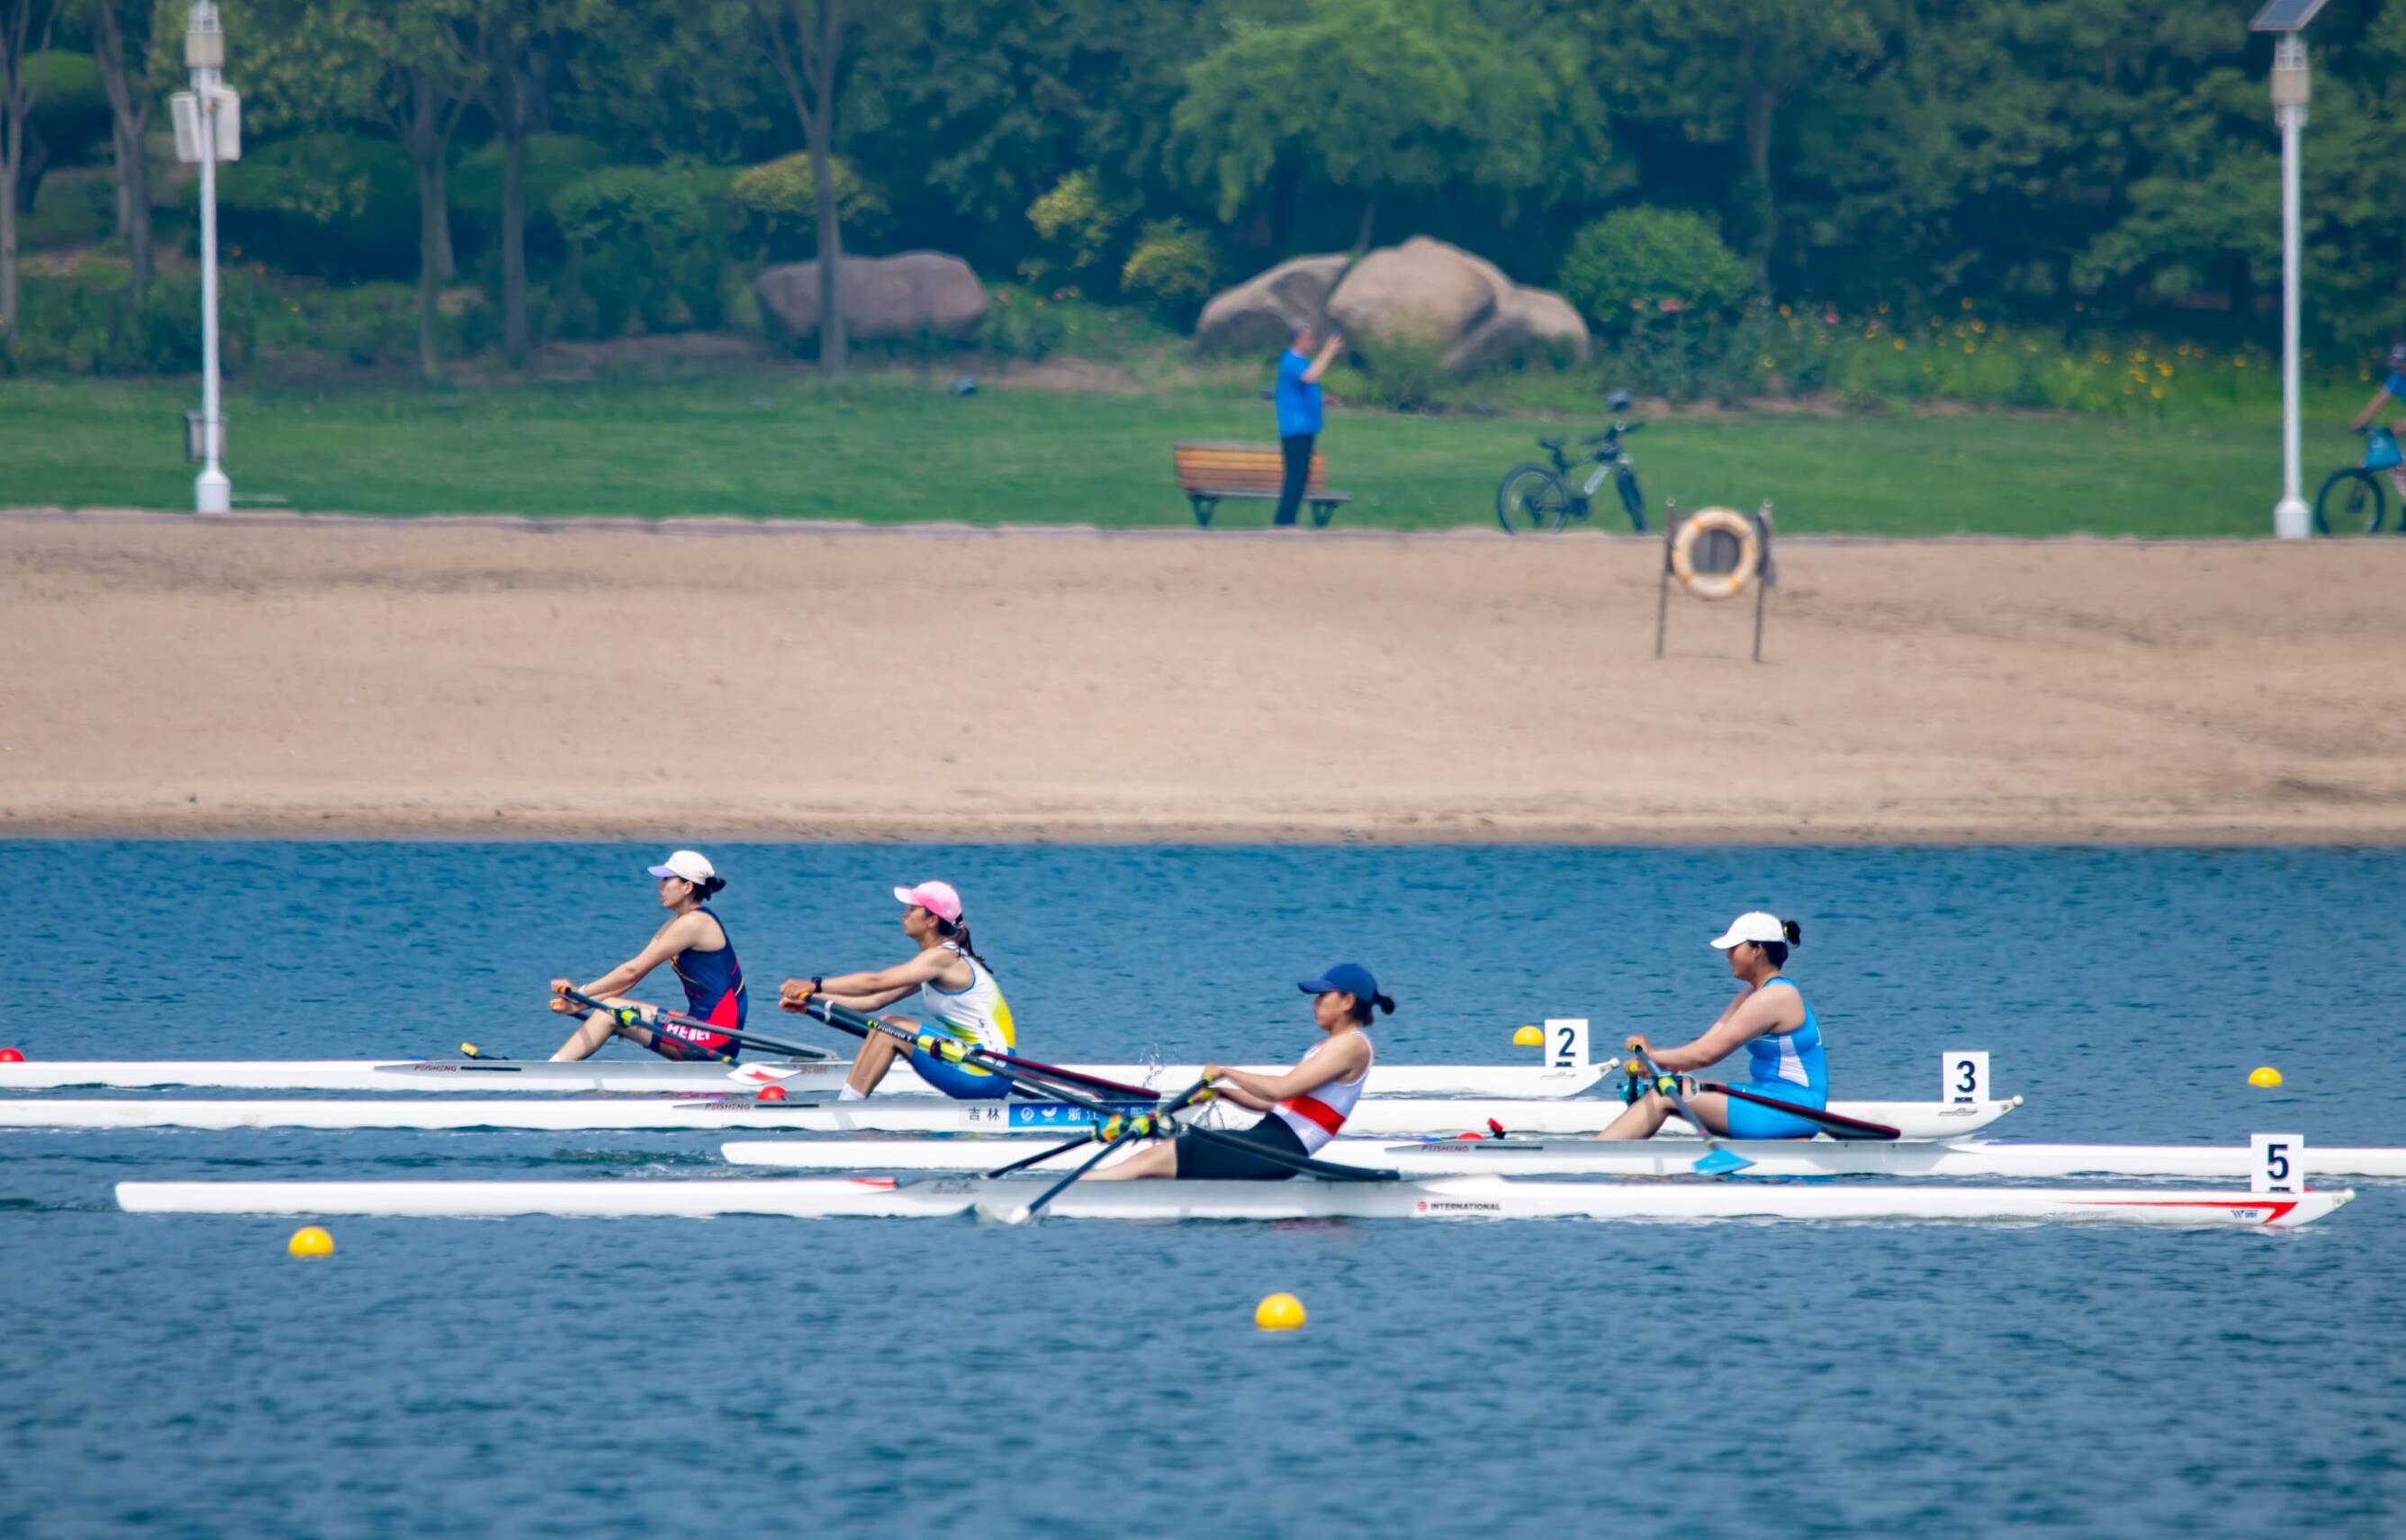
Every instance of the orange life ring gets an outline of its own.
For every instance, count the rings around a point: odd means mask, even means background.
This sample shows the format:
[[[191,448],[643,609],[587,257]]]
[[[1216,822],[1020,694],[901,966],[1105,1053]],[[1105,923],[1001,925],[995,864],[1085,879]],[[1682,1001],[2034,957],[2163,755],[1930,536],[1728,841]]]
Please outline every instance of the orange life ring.
[[[1687,591],[1707,600],[1724,599],[1740,593],[1759,572],[1762,555],[1761,532],[1755,521],[1727,508],[1705,508],[1686,517],[1673,540],[1670,556],[1673,573]],[[1739,540],[1737,565],[1728,572],[1700,574],[1693,566],[1693,547],[1698,539],[1709,531],[1722,531]]]

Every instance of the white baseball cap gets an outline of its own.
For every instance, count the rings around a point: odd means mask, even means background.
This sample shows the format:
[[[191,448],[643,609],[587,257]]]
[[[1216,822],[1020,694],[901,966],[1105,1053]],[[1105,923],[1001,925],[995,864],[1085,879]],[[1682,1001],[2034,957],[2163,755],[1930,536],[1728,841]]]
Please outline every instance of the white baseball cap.
[[[1730,925],[1726,933],[1709,943],[1713,948],[1727,951],[1741,943],[1784,942],[1786,939],[1784,924],[1777,916],[1765,911],[1748,911],[1738,916]]]
[[[706,883],[715,875],[713,864],[697,851],[678,850],[672,853],[663,863],[648,867],[647,873],[657,878],[677,877],[698,885]]]

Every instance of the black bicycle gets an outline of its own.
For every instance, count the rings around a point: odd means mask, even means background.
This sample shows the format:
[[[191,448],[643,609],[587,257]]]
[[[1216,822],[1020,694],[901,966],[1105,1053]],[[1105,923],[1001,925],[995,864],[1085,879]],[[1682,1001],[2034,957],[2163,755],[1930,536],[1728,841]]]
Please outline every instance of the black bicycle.
[[[2394,432],[2385,426],[2367,429],[2368,445],[2362,465],[2336,470],[2322,486],[2314,503],[2314,524],[2318,534],[2373,534],[2381,530],[2385,516],[2386,491],[2383,484],[2390,468],[2399,465],[2401,455]],[[2406,534],[2406,507],[2401,507],[2400,532]]]
[[[1508,535],[1522,530],[1561,531],[1572,518],[1590,518],[1593,497],[1607,478],[1613,480],[1621,504],[1635,531],[1645,531],[1644,501],[1633,461],[1619,442],[1645,425],[1617,417],[1605,432],[1578,440],[1580,448],[1593,447],[1592,471],[1574,485],[1573,469],[1591,461],[1565,458],[1564,438],[1540,438],[1536,442],[1550,454],[1552,465],[1524,464],[1510,471],[1499,485],[1496,508],[1498,522]],[[1616,414],[1629,410],[1630,397],[1624,390],[1608,397],[1607,406]]]

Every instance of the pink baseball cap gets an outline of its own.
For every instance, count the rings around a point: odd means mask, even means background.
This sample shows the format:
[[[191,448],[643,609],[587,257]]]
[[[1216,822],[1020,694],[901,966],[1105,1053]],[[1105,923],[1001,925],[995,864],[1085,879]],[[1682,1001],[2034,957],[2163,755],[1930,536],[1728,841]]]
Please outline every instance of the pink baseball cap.
[[[893,890],[894,896],[899,902],[919,907],[949,924],[958,924],[963,911],[962,903],[956,891],[948,883],[939,881],[928,881],[911,887],[898,887]]]

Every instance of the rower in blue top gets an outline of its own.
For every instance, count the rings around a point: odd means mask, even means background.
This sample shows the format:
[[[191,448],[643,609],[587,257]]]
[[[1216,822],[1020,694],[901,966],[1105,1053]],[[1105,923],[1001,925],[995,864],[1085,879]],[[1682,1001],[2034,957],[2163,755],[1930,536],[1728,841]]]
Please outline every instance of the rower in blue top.
[[[1829,1100],[1826,1055],[1818,1019],[1795,984],[1780,973],[1790,949],[1801,942],[1801,927],[1762,911],[1740,915],[1711,946],[1727,953],[1731,973],[1744,985],[1707,1031],[1688,1044],[1658,1049],[1639,1037],[1631,1040],[1670,1075],[1702,1069],[1744,1047],[1748,1054],[1749,1081],[1730,1089],[1768,1101],[1824,1110]],[[1713,1091],[1687,1090],[1685,1098],[1706,1134],[1743,1139],[1804,1138],[1821,1131],[1819,1123],[1754,1100]],[[1677,1109],[1671,1096],[1650,1088],[1597,1137],[1611,1140],[1649,1138]]]

